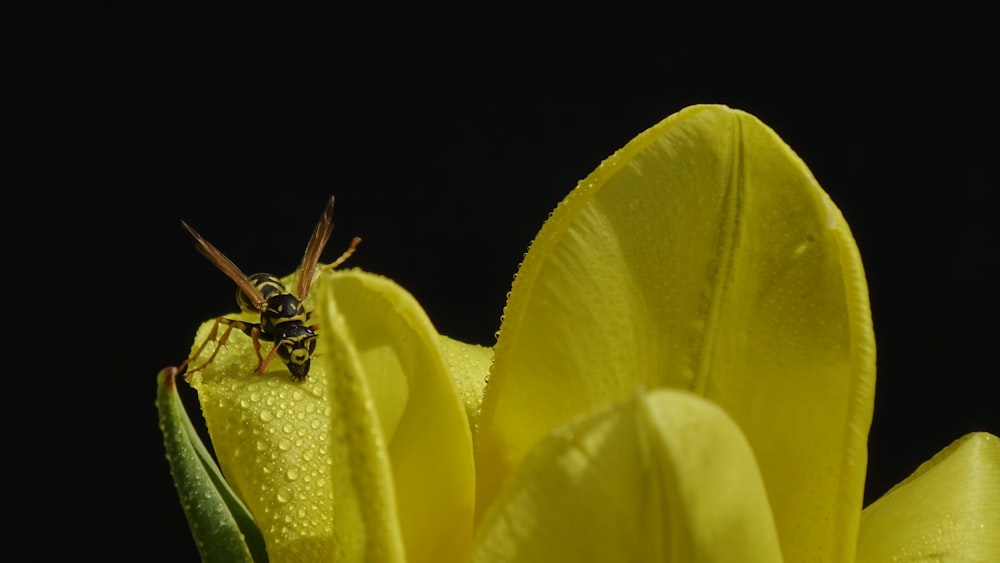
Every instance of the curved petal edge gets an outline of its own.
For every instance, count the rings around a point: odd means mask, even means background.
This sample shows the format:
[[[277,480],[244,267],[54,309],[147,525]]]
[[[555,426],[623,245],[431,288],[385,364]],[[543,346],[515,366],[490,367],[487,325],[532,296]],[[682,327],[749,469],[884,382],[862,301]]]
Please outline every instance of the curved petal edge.
[[[556,429],[533,448],[484,519],[477,533],[473,562],[617,561],[622,562],[672,561],[705,562],[727,561],[780,562],[782,557],[764,485],[747,441],[733,421],[720,408],[691,393],[663,390],[637,396],[623,404],[585,416]]]
[[[980,432],[964,436],[923,464],[911,475],[865,509],[862,514],[857,553],[858,563],[896,561],[1000,561],[1000,437]]]

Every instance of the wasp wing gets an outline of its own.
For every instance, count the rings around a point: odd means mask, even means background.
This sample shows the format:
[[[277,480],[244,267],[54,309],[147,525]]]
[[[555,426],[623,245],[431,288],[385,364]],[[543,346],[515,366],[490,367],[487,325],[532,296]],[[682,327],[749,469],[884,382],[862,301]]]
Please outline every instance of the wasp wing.
[[[240,289],[258,309],[262,306],[265,300],[260,291],[240,269],[220,251],[208,242],[204,238],[185,222],[181,221],[183,225],[196,240],[196,247],[203,255],[236,283]]]
[[[299,269],[296,295],[299,299],[304,301],[307,297],[311,287],[316,270],[316,265],[331,235],[333,229],[332,220],[334,198],[332,195],[325,207],[308,243]]]

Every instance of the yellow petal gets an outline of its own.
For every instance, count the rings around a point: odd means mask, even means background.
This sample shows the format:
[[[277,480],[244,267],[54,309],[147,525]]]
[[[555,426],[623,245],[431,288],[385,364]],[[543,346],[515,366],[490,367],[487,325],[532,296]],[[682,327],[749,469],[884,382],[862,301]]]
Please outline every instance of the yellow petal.
[[[275,561],[402,560],[402,548],[386,449],[369,388],[353,346],[332,325],[332,304],[322,296],[330,291],[325,276],[313,289],[313,319],[321,325],[317,354],[306,382],[292,382],[286,367],[276,359],[262,376],[253,374],[258,362],[248,337],[234,331],[212,365],[190,377],[190,383],[196,388],[215,451],[228,482],[247,505],[263,533],[270,558]],[[206,338],[209,322],[199,332],[196,345]]]
[[[537,236],[515,280],[501,329],[476,439],[478,504],[483,510],[532,445],[554,427],[579,414],[626,399],[637,386],[689,388],[721,405],[740,425],[754,449],[766,483],[787,560],[844,560],[852,558],[861,503],[874,384],[874,346],[866,286],[858,252],[843,217],[795,154],[771,130],[751,115],[720,106],[697,106],[683,110],[638,136],[585,179],[556,209]]]
[[[389,279],[357,270],[329,274],[332,299],[328,300],[337,310],[333,327],[356,349],[380,416],[391,462],[395,493],[407,561],[411,563],[462,560],[467,553],[471,542],[474,505],[474,470],[471,434],[465,411],[445,362],[440,338],[423,310],[411,295]]]
[[[750,448],[737,426],[722,410],[694,394],[661,390],[576,420],[555,430],[531,451],[478,529],[474,562],[646,562],[660,561],[709,562],[777,562],[782,560],[774,524],[763,483]]]
[[[470,428],[476,427],[493,357],[493,348],[464,343],[442,335],[440,341],[444,359],[455,382],[458,393],[465,406]]]
[[[1000,438],[986,433],[973,433],[960,439],[922,465],[910,476],[864,510],[858,543],[857,562],[921,561],[1000,561]]]
[[[213,364],[189,378],[198,393],[214,447],[226,478],[250,509],[261,528],[272,560],[311,561],[349,560],[400,561],[405,557],[411,561],[433,560],[433,553],[464,555],[470,542],[474,484],[470,436],[465,414],[440,355],[436,332],[410,295],[387,279],[357,271],[327,272],[314,285],[310,302],[320,339],[307,381],[292,382],[286,368],[276,359],[261,377],[253,373],[258,363],[248,337],[235,331]],[[210,322],[198,333],[197,345],[207,336]]]

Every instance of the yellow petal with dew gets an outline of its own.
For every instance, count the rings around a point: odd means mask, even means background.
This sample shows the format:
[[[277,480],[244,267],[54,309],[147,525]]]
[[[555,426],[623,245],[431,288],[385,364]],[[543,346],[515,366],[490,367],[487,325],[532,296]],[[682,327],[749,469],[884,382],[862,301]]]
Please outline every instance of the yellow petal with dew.
[[[263,531],[272,560],[338,560],[403,561],[413,561],[430,560],[427,553],[464,554],[470,541],[474,486],[470,436],[463,408],[441,358],[436,333],[412,296],[387,279],[357,271],[327,272],[314,285],[309,305],[321,336],[307,381],[292,382],[286,368],[276,359],[261,377],[253,373],[258,363],[249,338],[235,331],[212,364],[190,378],[199,396],[215,449],[228,480],[253,513]],[[195,344],[206,338],[212,323],[205,323]]]
[[[227,481],[249,508],[262,532],[271,561],[340,561],[345,560],[402,561],[403,555],[388,457],[374,402],[355,350],[336,329],[329,299],[327,275],[315,284],[310,306],[313,320],[321,325],[317,352],[307,380],[295,383],[281,360],[273,360],[263,375],[254,374],[258,362],[249,337],[234,331],[212,364],[190,376],[190,382],[197,391],[214,449]],[[211,321],[200,329],[195,346],[207,338]],[[265,355],[271,345],[263,344]]]
[[[1000,439],[987,433],[972,433],[958,440],[922,465],[910,476],[864,510],[862,514],[857,559],[858,563],[900,561],[1000,561]]]
[[[478,423],[478,419],[493,357],[493,348],[461,342],[442,335],[440,338],[443,357],[454,380],[460,397],[465,406],[470,428],[475,428]]]
[[[408,563],[463,560],[471,543],[475,492],[471,434],[465,410],[447,366],[438,335],[424,311],[410,294],[387,278],[358,271],[328,273],[330,293],[328,301],[337,312],[332,321],[337,333],[356,350],[379,414],[390,457],[399,521]]]
[[[741,427],[756,452],[787,560],[842,561],[852,558],[862,498],[874,385],[874,345],[866,285],[858,252],[844,219],[798,157],[771,129],[749,114],[719,106],[696,106],[684,109],[636,137],[579,184],[556,209],[536,237],[515,280],[502,324],[476,439],[478,509],[484,511],[510,472],[545,433],[576,415],[627,399],[637,386],[686,388],[718,402]]]
[[[744,562],[780,562],[782,557],[763,482],[748,443],[738,427],[721,409],[696,395],[678,391],[661,390],[635,397],[623,404],[581,417],[555,429],[531,450],[478,528],[474,562],[628,562],[681,561],[696,563],[739,561]]]

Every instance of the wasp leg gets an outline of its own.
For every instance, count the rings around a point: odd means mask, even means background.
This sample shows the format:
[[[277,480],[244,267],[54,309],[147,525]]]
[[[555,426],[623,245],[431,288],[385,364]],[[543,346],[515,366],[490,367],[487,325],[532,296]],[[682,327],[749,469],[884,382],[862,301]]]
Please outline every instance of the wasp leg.
[[[259,338],[260,328],[258,324],[220,317],[215,320],[208,336],[199,347],[197,351],[181,364],[178,370],[182,370],[201,355],[208,343],[218,340],[212,353],[206,361],[194,368],[187,370],[185,376],[204,369],[214,361],[221,347],[225,346],[232,330],[236,328],[251,337],[259,362],[263,362],[259,348]],[[225,324],[226,328],[223,332],[221,338],[218,338],[218,329],[220,324]]]
[[[209,342],[217,340],[218,326],[223,319],[217,317],[208,336],[194,353],[183,362],[180,365],[178,369],[180,373],[184,373],[186,367],[199,357]],[[189,375],[204,368],[211,360],[210,360],[193,369],[187,370],[186,375]],[[227,338],[231,327],[228,327],[224,337]],[[213,353],[212,360],[215,358]]]
[[[258,366],[256,373],[261,374],[273,355],[276,349],[276,345],[269,354],[266,363],[261,355],[260,350],[260,343],[259,338],[261,331],[259,325],[252,325],[249,332],[244,329],[244,332],[248,334],[251,338],[255,352],[258,358]]]
[[[315,267],[312,272],[308,285],[303,286],[299,286],[299,298],[304,299],[308,296],[309,290],[319,277],[322,272],[337,267],[353,255],[362,239],[359,237],[354,237],[349,246],[338,258],[331,263]],[[301,271],[300,276],[306,273]]]
[[[278,349],[278,342],[275,343],[271,350],[265,359],[260,360],[258,367],[255,373],[258,375],[262,375],[264,371],[269,364],[272,360],[276,353]],[[260,359],[259,347],[258,350],[258,358]],[[255,346],[257,346],[257,343],[255,339]]]

